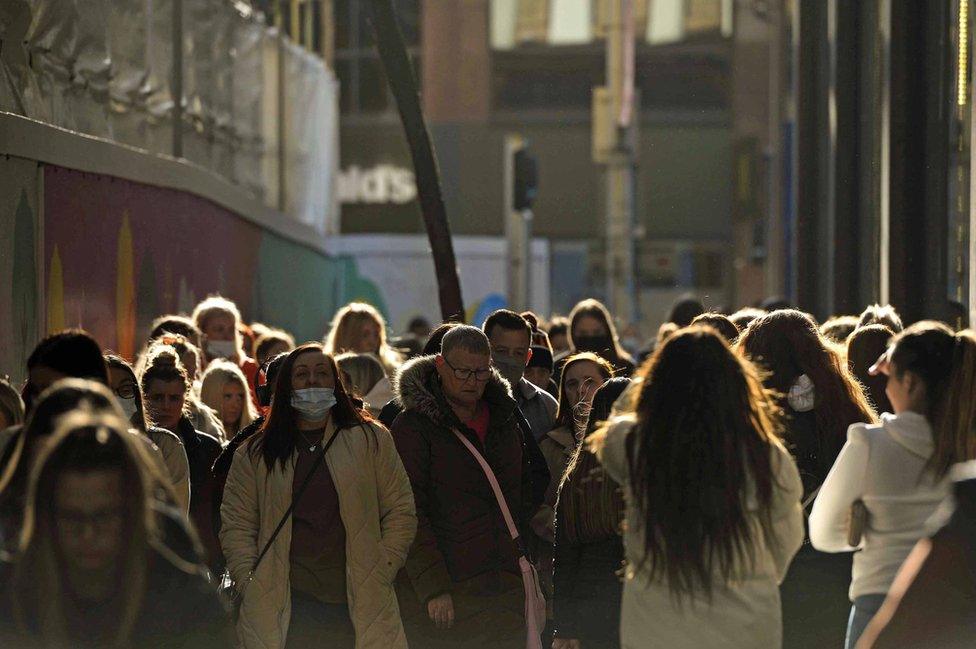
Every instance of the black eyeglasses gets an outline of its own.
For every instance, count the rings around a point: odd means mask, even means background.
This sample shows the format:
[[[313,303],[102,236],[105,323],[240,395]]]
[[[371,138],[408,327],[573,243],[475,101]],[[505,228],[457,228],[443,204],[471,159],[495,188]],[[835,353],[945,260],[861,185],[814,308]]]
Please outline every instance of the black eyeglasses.
[[[125,399],[130,399],[134,398],[136,389],[135,385],[132,383],[124,383],[114,390],[115,394],[120,398]]]
[[[454,375],[458,380],[465,381],[469,379],[473,374],[477,382],[478,381],[487,381],[492,372],[491,368],[486,368],[474,370],[463,368],[456,368],[443,356],[445,362],[453,371]]]

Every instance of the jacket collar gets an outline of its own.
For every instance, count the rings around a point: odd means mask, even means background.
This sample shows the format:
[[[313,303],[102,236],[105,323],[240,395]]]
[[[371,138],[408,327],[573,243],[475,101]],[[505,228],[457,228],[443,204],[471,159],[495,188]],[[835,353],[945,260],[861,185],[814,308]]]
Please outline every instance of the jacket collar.
[[[576,439],[572,432],[565,426],[560,426],[547,433],[547,436],[558,444],[562,448],[565,453],[570,454],[574,451],[577,443]]]
[[[435,355],[416,358],[402,365],[394,380],[393,390],[405,410],[415,411],[425,416],[438,425],[452,428],[461,425],[444,398],[436,370]],[[517,407],[509,383],[493,368],[482,399],[487,403],[494,423],[507,420]]]
[[[538,397],[542,390],[523,377],[515,387],[517,401],[524,403],[532,400]]]

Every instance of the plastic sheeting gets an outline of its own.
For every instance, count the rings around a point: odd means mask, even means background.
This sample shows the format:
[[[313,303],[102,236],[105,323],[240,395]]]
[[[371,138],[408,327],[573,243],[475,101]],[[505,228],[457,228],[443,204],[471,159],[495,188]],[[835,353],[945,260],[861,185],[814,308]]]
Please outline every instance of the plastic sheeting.
[[[179,127],[184,157],[242,187],[267,204],[324,233],[336,209],[333,187],[338,151],[338,85],[334,75],[319,58],[285,40],[257,16],[229,0],[3,0],[0,4],[0,110],[16,113],[78,132],[104,137],[159,153],[172,154],[174,145],[173,46],[182,48],[182,119]],[[182,2],[182,39],[174,45],[174,2]]]
[[[337,147],[330,145],[338,135],[337,95],[338,85],[331,73],[324,75],[322,61],[289,42],[285,42],[281,50],[285,80],[285,116],[286,212],[303,222],[324,231],[325,225],[321,218],[330,210],[330,197],[334,195],[333,186],[338,164],[336,153]]]

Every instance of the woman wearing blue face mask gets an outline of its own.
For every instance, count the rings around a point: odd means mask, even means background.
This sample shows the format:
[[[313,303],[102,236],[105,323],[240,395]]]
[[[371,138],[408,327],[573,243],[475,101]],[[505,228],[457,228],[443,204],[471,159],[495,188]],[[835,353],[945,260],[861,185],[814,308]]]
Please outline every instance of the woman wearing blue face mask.
[[[407,647],[393,586],[394,578],[404,563],[416,530],[416,515],[411,487],[389,432],[352,404],[333,359],[318,343],[307,343],[290,352],[279,370],[268,418],[260,430],[237,450],[228,476],[221,508],[222,525],[220,537],[228,568],[241,600],[238,628],[239,640],[245,648],[275,649],[311,646],[390,649]]]

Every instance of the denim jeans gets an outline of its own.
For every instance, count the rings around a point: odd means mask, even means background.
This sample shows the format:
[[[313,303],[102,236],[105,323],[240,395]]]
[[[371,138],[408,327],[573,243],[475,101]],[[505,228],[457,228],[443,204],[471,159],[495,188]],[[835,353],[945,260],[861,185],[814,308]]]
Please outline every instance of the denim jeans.
[[[845,649],[854,649],[858,640],[874,616],[878,611],[886,598],[886,594],[869,594],[856,597],[853,602],[849,619],[845,644]]]

